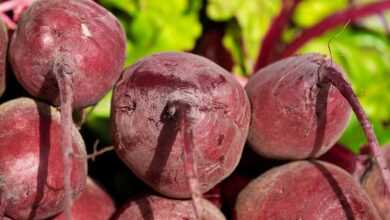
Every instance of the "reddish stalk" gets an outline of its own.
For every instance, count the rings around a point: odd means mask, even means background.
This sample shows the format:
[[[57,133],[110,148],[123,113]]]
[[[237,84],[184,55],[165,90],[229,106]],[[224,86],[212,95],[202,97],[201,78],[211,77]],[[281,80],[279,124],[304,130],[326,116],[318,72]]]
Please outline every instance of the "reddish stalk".
[[[54,65],[53,72],[55,73],[59,89],[60,98],[61,120],[61,146],[63,154],[64,174],[64,182],[65,206],[64,212],[66,220],[71,220],[72,194],[71,181],[72,159],[73,155],[72,136],[72,122],[73,124],[72,115],[73,91],[73,72],[71,69],[63,59],[59,59]]]
[[[349,102],[358,120],[362,127],[366,137],[368,141],[368,146],[380,169],[382,177],[385,183],[385,187],[387,188],[388,192],[390,192],[390,172],[387,166],[385,157],[379,146],[378,141],[371,124],[359,101],[349,83],[345,80],[340,72],[330,65],[324,67],[325,69],[324,73],[326,73],[325,78],[330,81],[330,83],[336,87],[340,92]]]
[[[274,18],[271,25],[262,42],[261,48],[257,59],[253,69],[253,73],[272,62],[272,56],[275,52],[276,47],[278,43],[280,43],[282,34],[290,19],[294,12],[296,7],[301,0],[283,0],[282,8],[278,16]]]
[[[200,189],[200,185],[198,179],[197,165],[196,160],[194,155],[193,132],[189,115],[190,106],[185,104],[179,104],[179,116],[181,119],[181,129],[183,133],[184,148],[184,162],[185,170],[188,180],[189,187],[191,191],[192,197],[193,205],[195,212],[196,219],[200,220],[203,219],[202,198],[202,194]]]
[[[354,21],[370,15],[378,14],[386,10],[390,9],[390,0],[385,0],[387,1],[382,1],[370,3],[362,6],[354,6],[344,10],[331,15],[327,17],[315,25],[302,31],[302,33],[293,41],[288,45],[282,53],[281,58],[287,57],[293,54],[306,43],[312,39],[316,37],[321,35],[331,29],[337,26],[343,25],[349,21]]]

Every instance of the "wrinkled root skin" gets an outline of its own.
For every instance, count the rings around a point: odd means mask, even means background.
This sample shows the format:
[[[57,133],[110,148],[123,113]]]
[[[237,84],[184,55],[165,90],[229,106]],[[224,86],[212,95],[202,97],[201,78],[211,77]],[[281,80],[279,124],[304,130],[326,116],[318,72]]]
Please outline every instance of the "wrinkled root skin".
[[[190,198],[191,194],[189,189],[183,162],[183,133],[180,129],[179,119],[175,108],[169,107],[172,102],[181,102],[191,105],[189,115],[193,132],[194,153],[197,163],[201,193],[206,192],[230,174],[234,169],[240,159],[248,131],[250,118],[250,110],[249,101],[243,89],[230,73],[208,60],[199,56],[186,53],[162,53],[145,58],[126,70],[114,89],[112,107],[113,136],[117,153],[136,175],[157,191],[167,196],[178,198]]]
[[[0,19],[0,97],[2,96],[6,88],[6,64],[8,45],[8,33],[6,28],[3,22]]]
[[[390,219],[390,192],[387,192],[385,185],[378,166],[376,165],[371,166],[373,167],[369,167],[365,174],[361,179],[361,183],[363,187],[366,191],[381,215],[384,220]],[[387,161],[388,166],[390,166],[390,145],[386,145],[383,149],[385,157]]]
[[[76,200],[73,205],[71,210],[72,220],[106,220],[110,219],[115,212],[115,207],[113,202],[111,198],[101,187],[94,183],[92,179],[88,178],[87,181],[85,190],[82,193],[79,199]],[[65,214],[60,214],[51,220],[65,220]]]
[[[191,200],[177,200],[151,195],[146,196],[131,200],[122,208],[113,219],[116,220],[127,220],[131,219],[142,220],[151,220],[149,219],[158,220],[197,220],[195,217],[195,213],[192,204]],[[204,216],[201,220],[226,220],[224,216],[217,207],[208,201],[201,199],[202,204]]]
[[[342,134],[348,123],[351,113],[351,108],[347,101],[338,90],[334,87],[322,82],[319,72],[321,65],[330,65],[330,61],[320,54],[306,54],[298,56],[293,56],[272,64],[262,69],[249,79],[246,89],[252,105],[252,117],[248,139],[254,151],[267,158],[280,159],[295,159],[316,158],[323,154],[333,146]]]
[[[64,204],[64,187],[63,174],[62,151],[60,145],[60,113],[56,110],[45,104],[37,102],[27,98],[20,98],[4,103],[0,107],[0,197],[6,201],[5,215],[13,219],[44,219],[54,215],[62,211]],[[71,183],[73,191],[73,199],[77,198],[85,186],[87,171],[86,155],[84,143],[81,136],[74,125],[73,127],[73,148],[74,152],[72,164]]]
[[[59,106],[59,98],[57,82],[53,73],[53,65],[57,60],[66,59],[73,65],[69,68],[74,70],[73,77],[75,90],[73,107],[79,109],[96,103],[110,89],[120,76],[125,58],[125,34],[123,29],[116,18],[108,11],[94,2],[87,0],[52,0],[48,1],[35,1],[23,15],[12,38],[10,48],[10,62],[18,80],[25,89],[32,95]]]
[[[366,193],[352,176],[342,169],[329,163],[317,161],[297,161],[270,170],[265,173],[250,183],[239,195],[235,209],[236,214],[235,220],[264,220],[268,219],[279,220],[287,219],[314,220],[381,220],[380,216]]]

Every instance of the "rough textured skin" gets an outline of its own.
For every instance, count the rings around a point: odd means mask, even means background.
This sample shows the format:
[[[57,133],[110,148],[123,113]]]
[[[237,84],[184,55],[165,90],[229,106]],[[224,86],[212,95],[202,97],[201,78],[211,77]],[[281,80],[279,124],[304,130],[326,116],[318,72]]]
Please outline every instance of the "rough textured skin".
[[[1,97],[5,90],[6,86],[6,62],[8,46],[8,32],[6,27],[2,21],[0,19],[0,97]]]
[[[12,38],[10,48],[10,62],[18,80],[26,90],[34,96],[49,101],[55,105],[59,105],[59,99],[57,83],[52,71],[53,63],[58,62],[68,65],[67,69],[73,69],[74,97],[73,107],[78,109],[96,103],[113,85],[119,77],[123,66],[125,55],[125,34],[117,19],[108,11],[91,0],[37,0],[23,15]]]
[[[172,109],[167,107],[171,103],[178,102],[187,104],[191,106],[190,115],[193,133],[194,152],[198,170],[200,183],[202,192],[206,192],[230,174],[236,166],[240,158],[247,135],[250,121],[250,110],[249,101],[244,90],[231,74],[212,62],[202,57],[187,53],[162,53],[145,58],[126,70],[124,74],[114,89],[112,105],[113,137],[117,152],[120,158],[131,168],[134,173],[157,191],[167,196],[179,198],[190,198],[190,192],[184,168],[183,157],[183,133],[179,128],[180,121],[175,116],[171,117]]]
[[[378,167],[377,165],[373,165],[367,173],[361,179],[361,184],[368,194],[371,200],[377,208],[380,214],[384,220],[390,219],[390,192],[385,191],[385,186]],[[390,165],[390,145],[386,145],[384,149],[385,156],[387,160],[387,164]]]
[[[255,151],[263,156],[278,159],[295,159],[314,158],[323,154],[335,144],[345,129],[351,113],[351,108],[347,101],[337,89],[331,85],[328,91],[325,85],[320,82],[319,70],[321,65],[330,65],[330,60],[320,54],[308,54],[290,57],[274,63],[262,69],[249,79],[246,89],[252,105],[252,117],[248,140]]]
[[[236,220],[285,220],[289,219],[310,220],[381,220],[380,216],[365,192],[361,188],[358,182],[344,170],[334,165],[325,162],[315,161],[297,161],[270,170],[253,181],[239,194],[236,206]]]
[[[81,194],[80,198],[75,201],[72,207],[72,220],[109,220],[115,212],[115,207],[113,202],[110,196],[102,189],[95,183],[94,183],[92,179],[88,178],[85,190]],[[60,214],[60,215],[51,220],[65,220],[65,214]]]
[[[119,211],[114,220],[180,220],[196,220],[194,211],[191,200],[175,200],[157,196],[150,195],[144,197],[138,198],[130,201],[125,205],[121,211]],[[207,200],[202,200],[202,204],[204,208],[203,213],[205,214],[203,220],[225,220],[224,215],[220,211],[220,210]]]
[[[5,202],[5,215],[13,219],[44,219],[54,215],[62,211],[64,195],[63,184],[64,180],[63,173],[62,153],[60,145],[60,113],[56,110],[45,104],[26,98],[20,98],[5,103],[0,106],[0,200]],[[84,143],[76,127],[73,127],[73,146],[74,154],[71,180],[73,191],[73,197],[77,198],[85,186],[87,170],[86,155]]]

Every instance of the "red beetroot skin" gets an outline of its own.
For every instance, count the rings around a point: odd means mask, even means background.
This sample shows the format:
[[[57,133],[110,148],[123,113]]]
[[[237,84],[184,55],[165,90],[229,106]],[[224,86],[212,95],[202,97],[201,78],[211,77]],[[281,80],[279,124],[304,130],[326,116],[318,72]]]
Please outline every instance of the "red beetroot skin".
[[[113,85],[119,77],[123,66],[125,55],[125,35],[123,29],[115,17],[105,9],[94,2],[89,0],[52,0],[48,1],[38,0],[32,4],[28,10],[24,13],[12,38],[10,48],[10,62],[18,80],[27,91],[32,95],[59,105],[59,97],[56,78],[53,73],[53,64],[58,61],[73,71],[74,95],[73,108],[81,108],[96,103]]]
[[[151,195],[139,198],[130,201],[124,206],[122,210],[118,212],[114,220],[181,220],[196,220],[194,211],[191,200],[177,200]],[[202,203],[204,218],[201,220],[225,220],[224,216],[216,206],[206,200],[201,199]]]
[[[6,61],[8,45],[8,32],[6,27],[2,21],[0,19],[0,97],[2,96],[5,90],[6,86]]]
[[[102,189],[95,183],[88,177],[85,190],[81,194],[80,198],[75,201],[72,207],[72,220],[107,220],[111,218],[115,211],[115,207],[113,202],[110,196]],[[53,220],[65,220],[65,216],[66,215],[62,214],[52,219]]]
[[[239,194],[236,205],[236,220],[266,220],[270,219],[275,220],[293,219],[308,220],[348,220],[352,219],[357,220],[381,220],[380,216],[370,200],[357,181],[344,170],[334,165],[325,162],[315,161],[297,161],[270,170],[253,181]]]
[[[384,220],[390,219],[390,192],[385,190],[385,186],[378,167],[375,163],[372,167],[368,168],[369,169],[365,175],[361,179],[361,183],[363,187],[366,191],[381,215]],[[383,149],[388,165],[390,165],[390,145],[386,145]]]
[[[0,105],[0,201],[5,201],[5,215],[13,219],[44,219],[54,215],[62,211],[63,207],[64,196],[62,152],[60,145],[60,113],[56,110],[45,104],[26,98],[18,98]],[[73,128],[73,147],[74,153],[71,180],[73,192],[73,198],[77,197],[85,187],[87,168],[85,146],[80,134],[74,126]]]
[[[247,135],[250,117],[250,108],[248,99],[243,89],[230,73],[205,58],[187,53],[162,53],[145,58],[126,70],[123,76],[114,89],[112,105],[112,115],[114,140],[117,153],[122,160],[131,168],[134,173],[157,191],[167,196],[179,198],[187,198],[191,197],[183,161],[183,132],[179,128],[179,120],[174,109],[168,108],[170,103],[179,102],[189,104],[191,109],[189,115],[193,132],[194,153],[198,171],[201,191],[206,192],[233,172],[240,158]]]
[[[328,152],[319,158],[321,160],[329,162],[338,166],[346,170],[346,171],[351,174],[355,174],[354,173],[357,167],[358,159],[356,155],[344,146],[340,144],[336,143]]]
[[[305,55],[295,56],[281,60],[262,69],[249,79],[246,89],[252,105],[252,118],[248,140],[255,151],[265,157],[279,159],[300,159],[317,157],[323,154],[333,146],[339,138],[346,127],[351,113],[351,108],[347,101],[335,87],[331,86],[326,94],[325,85],[320,84],[319,73],[319,68],[323,65],[329,65],[331,61],[318,54],[307,54]]]

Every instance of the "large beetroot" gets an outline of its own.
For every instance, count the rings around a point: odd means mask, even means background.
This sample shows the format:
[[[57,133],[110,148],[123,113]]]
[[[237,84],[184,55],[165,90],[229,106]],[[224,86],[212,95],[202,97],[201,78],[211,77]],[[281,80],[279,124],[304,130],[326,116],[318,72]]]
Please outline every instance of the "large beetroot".
[[[206,192],[230,174],[236,166],[240,158],[247,135],[250,114],[249,102],[244,90],[231,74],[212,62],[199,56],[186,53],[161,53],[145,58],[126,70],[123,76],[114,89],[112,105],[113,134],[117,153],[128,166],[133,170],[135,174],[156,190],[165,195],[180,198],[187,198],[191,196],[184,160],[189,154],[186,147],[190,141],[199,178],[201,192]],[[187,128],[181,124],[187,124]]]
[[[367,195],[356,180],[344,170],[334,165],[325,162],[315,161],[297,161],[270,170],[251,182],[239,195],[235,208],[236,216],[236,220],[250,220],[269,219],[278,220],[287,219],[316,220],[379,220],[381,219],[377,211]]]
[[[0,106],[0,210],[0,216],[5,215],[13,219],[44,219],[60,212],[64,209],[64,191],[62,153],[60,145],[60,113],[55,109],[45,104],[25,98],[20,98],[5,103]],[[72,170],[71,175],[72,199],[76,198],[83,189],[85,185],[87,169],[85,148],[84,143],[79,133],[74,125],[72,127],[72,138],[74,154],[72,158]]]

